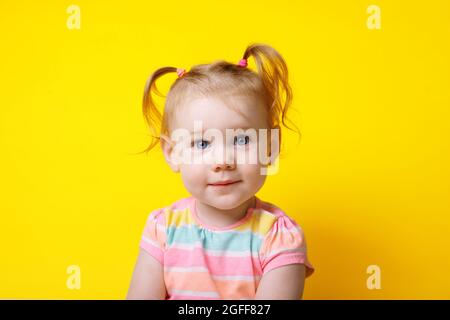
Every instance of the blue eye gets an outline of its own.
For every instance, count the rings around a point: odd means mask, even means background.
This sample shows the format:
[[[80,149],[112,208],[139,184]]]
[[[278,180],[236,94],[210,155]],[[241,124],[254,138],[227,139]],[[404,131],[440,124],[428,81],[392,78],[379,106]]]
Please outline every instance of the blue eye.
[[[248,144],[250,139],[249,136],[245,135],[241,135],[234,138],[234,143],[238,145],[246,145]]]
[[[202,149],[202,150],[207,148],[209,144],[209,142],[204,140],[196,140],[198,141],[194,141],[193,144],[195,144],[196,148],[201,149]]]

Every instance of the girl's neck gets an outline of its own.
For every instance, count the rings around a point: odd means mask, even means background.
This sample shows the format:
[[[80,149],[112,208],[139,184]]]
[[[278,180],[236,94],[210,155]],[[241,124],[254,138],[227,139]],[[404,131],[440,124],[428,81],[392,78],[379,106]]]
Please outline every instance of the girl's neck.
[[[204,223],[212,227],[220,228],[224,228],[229,226],[235,223],[244,218],[249,208],[255,207],[256,203],[256,198],[254,195],[236,208],[222,210],[196,200],[196,207],[197,217]]]

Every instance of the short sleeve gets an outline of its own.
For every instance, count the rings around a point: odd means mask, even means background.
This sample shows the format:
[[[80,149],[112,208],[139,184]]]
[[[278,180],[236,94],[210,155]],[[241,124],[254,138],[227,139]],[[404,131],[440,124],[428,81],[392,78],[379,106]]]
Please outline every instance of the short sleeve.
[[[166,232],[164,210],[162,209],[158,209],[151,212],[148,217],[143,231],[139,246],[155,258],[163,265],[165,247],[166,245]]]
[[[260,252],[261,265],[263,274],[278,267],[291,264],[304,264],[306,268],[306,277],[310,276],[314,271],[314,268],[308,259],[307,254],[307,248],[306,239],[302,230],[296,223],[296,222],[287,216],[280,216],[265,237]]]

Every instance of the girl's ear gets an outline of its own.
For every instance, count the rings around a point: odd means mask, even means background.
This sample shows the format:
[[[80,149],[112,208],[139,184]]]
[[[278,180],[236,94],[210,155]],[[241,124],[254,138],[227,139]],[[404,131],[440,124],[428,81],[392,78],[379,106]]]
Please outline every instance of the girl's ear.
[[[167,136],[163,134],[160,135],[160,140],[161,148],[162,150],[166,161],[174,173],[175,172],[179,172],[180,168],[179,163],[175,160],[176,155],[174,151],[175,145],[174,141],[173,141]]]

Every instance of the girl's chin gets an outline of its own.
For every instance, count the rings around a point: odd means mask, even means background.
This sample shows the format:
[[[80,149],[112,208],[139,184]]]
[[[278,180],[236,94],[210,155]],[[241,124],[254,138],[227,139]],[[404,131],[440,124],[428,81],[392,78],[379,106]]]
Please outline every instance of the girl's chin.
[[[232,195],[230,194],[225,196],[223,195],[219,196],[215,195],[212,195],[206,198],[208,204],[218,209],[223,210],[228,210],[233,209],[237,207],[242,204],[243,200],[242,200],[240,195]]]

